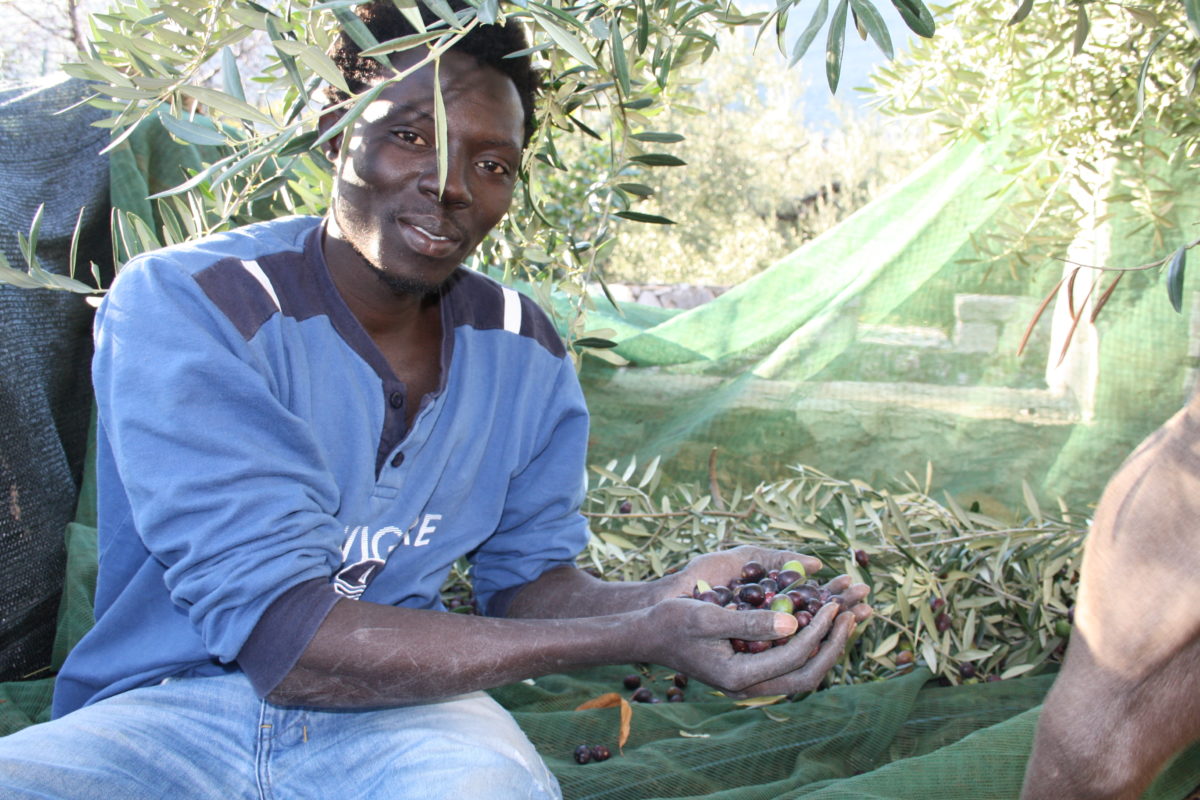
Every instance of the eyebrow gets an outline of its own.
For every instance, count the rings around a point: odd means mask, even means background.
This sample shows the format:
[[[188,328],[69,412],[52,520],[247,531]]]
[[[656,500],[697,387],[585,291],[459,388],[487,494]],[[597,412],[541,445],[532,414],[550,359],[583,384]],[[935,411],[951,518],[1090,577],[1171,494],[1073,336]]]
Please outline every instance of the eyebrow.
[[[403,115],[410,114],[422,120],[432,122],[436,121],[434,115],[421,106],[411,103],[392,103],[386,113],[374,122],[385,124]],[[519,152],[523,149],[515,140],[504,138],[482,140],[479,144],[486,147],[509,148]]]

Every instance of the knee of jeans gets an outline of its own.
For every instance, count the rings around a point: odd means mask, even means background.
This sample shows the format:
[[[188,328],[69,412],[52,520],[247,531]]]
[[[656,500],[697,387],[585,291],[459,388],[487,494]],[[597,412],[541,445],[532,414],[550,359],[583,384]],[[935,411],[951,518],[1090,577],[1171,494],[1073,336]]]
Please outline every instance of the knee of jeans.
[[[463,769],[455,771],[452,784],[443,796],[451,797],[527,798],[541,800],[559,800],[561,794],[557,781],[534,750],[508,749],[490,750],[481,748],[464,755]]]

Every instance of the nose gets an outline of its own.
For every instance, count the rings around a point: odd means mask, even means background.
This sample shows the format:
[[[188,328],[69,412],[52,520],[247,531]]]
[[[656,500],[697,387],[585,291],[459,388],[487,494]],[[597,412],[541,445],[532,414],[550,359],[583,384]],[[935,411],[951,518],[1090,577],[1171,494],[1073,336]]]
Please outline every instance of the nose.
[[[443,205],[450,207],[466,207],[472,204],[472,195],[470,187],[470,160],[461,154],[456,152],[456,148],[451,143],[446,165],[446,173],[444,186],[440,185],[438,161],[436,157],[432,158],[420,178],[419,187],[421,191],[436,199]]]

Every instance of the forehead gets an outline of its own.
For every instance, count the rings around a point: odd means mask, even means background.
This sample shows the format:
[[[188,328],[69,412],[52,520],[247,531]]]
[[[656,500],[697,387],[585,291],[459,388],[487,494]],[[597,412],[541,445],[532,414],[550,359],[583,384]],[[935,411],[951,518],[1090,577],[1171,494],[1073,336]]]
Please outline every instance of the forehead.
[[[440,83],[442,98],[451,126],[469,123],[474,127],[490,128],[492,135],[512,138],[519,147],[523,139],[524,113],[519,94],[513,81],[498,69],[482,63],[472,56],[450,50],[441,56],[436,73]],[[362,120],[366,123],[388,121],[398,116],[433,116],[435,104],[434,80],[435,68],[433,62],[422,66],[398,82],[387,85],[363,112]],[[397,73],[417,64],[426,54],[422,47],[396,54],[391,60]],[[374,84],[384,81],[382,76]]]

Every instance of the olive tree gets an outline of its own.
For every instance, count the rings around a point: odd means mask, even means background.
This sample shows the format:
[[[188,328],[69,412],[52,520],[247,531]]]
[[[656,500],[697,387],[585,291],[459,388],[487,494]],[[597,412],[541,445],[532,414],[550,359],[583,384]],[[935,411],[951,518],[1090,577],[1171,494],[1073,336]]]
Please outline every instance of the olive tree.
[[[530,280],[538,294],[555,285],[573,290],[575,313],[569,314],[568,341],[604,344],[583,330],[587,297],[581,287],[599,277],[619,225],[663,223],[664,218],[635,209],[638,200],[654,194],[654,179],[626,177],[683,165],[669,150],[680,134],[659,127],[663,100],[680,71],[713,55],[721,31],[748,27],[784,51],[780,70],[819,40],[827,52],[826,81],[837,90],[844,38],[855,30],[890,54],[893,47],[881,12],[873,0],[822,0],[801,15],[798,0],[781,0],[773,10],[743,14],[731,0],[504,1],[474,0],[457,13],[443,0],[394,0],[419,33],[400,39],[378,43],[353,13],[354,0],[267,2],[242,0],[116,0],[107,12],[89,15],[88,44],[66,71],[91,83],[92,103],[111,112],[103,124],[112,129],[110,148],[120,148],[141,125],[161,124],[180,142],[204,149],[204,164],[177,185],[156,194],[154,220],[120,212],[113,223],[122,256],[220,230],[255,217],[254,209],[321,212],[327,173],[318,146],[353,122],[380,87],[351,97],[340,123],[321,133],[317,129],[323,83],[348,88],[325,53],[335,33],[343,27],[369,55],[383,60],[400,50],[420,49],[423,64],[433,62],[471,28],[517,17],[531,34],[531,55],[544,74],[546,90],[539,108],[538,131],[522,165],[523,189],[508,218],[481,249],[480,258],[495,269]],[[569,169],[560,156],[560,143],[577,136],[602,143],[608,168],[581,191],[587,219],[552,212],[559,182],[550,177]],[[892,7],[918,35],[933,36],[935,21],[921,0],[891,0]],[[261,42],[262,61],[249,70],[237,54],[251,38]],[[430,26],[422,22],[417,3],[423,3],[438,19]]]
[[[1135,4],[1105,0],[1023,1],[1016,8],[1007,0],[964,0],[942,9],[938,19],[944,33],[934,42],[916,41],[904,57],[876,72],[877,86],[893,113],[926,117],[954,138],[1008,139],[1003,164],[1012,181],[1015,198],[992,228],[975,242],[982,257],[1020,276],[1044,265],[1069,265],[1061,288],[1070,289],[1076,267],[1098,267],[1110,275],[1104,282],[1089,282],[1101,307],[1125,273],[1165,268],[1170,302],[1179,311],[1186,253],[1200,241],[1172,211],[1193,192],[1200,147],[1200,114],[1195,95],[1200,68],[1200,1],[1148,0]],[[1127,230],[1148,232],[1151,252],[1137,264],[1073,264],[1067,255],[1072,237],[1099,224],[1110,214],[1135,215],[1139,221]]]

